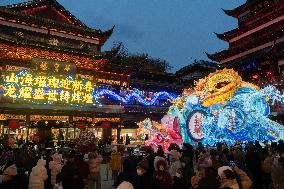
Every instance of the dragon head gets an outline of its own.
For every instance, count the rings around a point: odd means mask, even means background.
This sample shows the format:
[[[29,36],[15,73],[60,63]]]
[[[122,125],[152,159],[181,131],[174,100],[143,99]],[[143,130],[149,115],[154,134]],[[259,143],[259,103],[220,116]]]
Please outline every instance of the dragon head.
[[[237,72],[232,69],[226,69],[225,67],[225,69],[217,71],[214,73],[209,74],[208,76],[203,79],[201,79],[195,83],[195,92],[198,97],[202,100],[202,105],[207,107],[215,104],[222,103],[223,103],[230,99],[239,88],[249,86],[247,87],[259,89],[258,88],[252,84],[244,82]]]

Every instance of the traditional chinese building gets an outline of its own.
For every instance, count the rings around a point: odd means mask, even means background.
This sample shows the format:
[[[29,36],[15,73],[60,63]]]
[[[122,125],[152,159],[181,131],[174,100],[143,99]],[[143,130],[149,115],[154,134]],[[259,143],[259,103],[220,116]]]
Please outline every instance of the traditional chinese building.
[[[219,65],[214,62],[211,62],[202,60],[196,61],[195,59],[195,61],[187,66],[184,67],[177,71],[175,74],[179,84],[183,86],[183,88],[193,87],[195,83],[194,82],[199,80],[199,79],[203,78],[211,73],[215,72],[219,67]]]
[[[238,26],[237,28],[222,34],[216,34],[219,39],[229,43],[228,49],[212,54],[208,54],[208,57],[213,60],[220,63],[224,67],[233,68],[239,72],[246,81],[250,81],[259,84],[264,84],[268,82],[278,82],[282,80],[283,65],[284,53],[283,55],[284,41],[284,32],[283,28],[284,24],[284,1],[280,0],[265,0],[261,1],[257,0],[247,0],[246,3],[232,10],[223,10],[226,14],[238,20]]]
[[[8,133],[12,135],[17,134],[18,138],[43,139],[50,137],[58,139],[67,139],[74,138],[80,129],[86,128],[96,132],[96,135],[105,138],[112,135],[120,135],[121,129],[136,126],[136,122],[148,117],[159,119],[166,110],[165,106],[170,104],[168,101],[170,94],[145,91],[132,88],[130,82],[130,72],[120,72],[110,71],[105,68],[115,51],[102,52],[101,48],[111,35],[114,28],[105,31],[89,28],[55,0],[34,0],[32,1],[0,7],[0,68],[1,72],[0,103],[0,136]],[[135,133],[125,129],[134,137]]]
[[[265,0],[261,1],[255,0],[247,0],[246,3],[232,10],[223,10],[226,14],[238,20],[238,28],[232,30],[221,34],[216,34],[219,39],[229,43],[229,48],[220,52],[213,54],[207,54],[210,59],[219,62],[222,67],[233,68],[239,72],[246,81],[253,82],[261,86],[269,85],[271,84],[283,91],[284,55],[283,51],[284,49],[284,1],[280,0]],[[283,104],[278,104],[272,108],[272,115],[274,115],[273,119],[283,123]]]
[[[101,48],[112,33],[113,28],[107,31],[96,30],[88,27],[68,11],[55,0],[36,0],[17,4],[0,7],[0,57],[2,77],[2,93],[0,106],[1,110],[2,132],[4,131],[3,125],[18,128],[21,124],[21,129],[17,130],[23,137],[36,136],[46,136],[63,134],[69,139],[75,132],[76,126],[83,128],[88,124],[96,125],[99,121],[109,121],[120,122],[121,107],[117,107],[115,111],[113,107],[105,107],[97,108],[92,97],[94,86],[104,84],[106,79],[116,78],[121,82],[127,81],[127,76],[114,73],[109,73],[100,71],[100,67],[108,61],[108,57],[111,52],[101,52]],[[51,133],[51,128],[61,128],[65,126],[65,133],[61,133],[54,129],[54,133]],[[111,113],[104,114],[109,108]],[[31,129],[40,127],[48,129]]]

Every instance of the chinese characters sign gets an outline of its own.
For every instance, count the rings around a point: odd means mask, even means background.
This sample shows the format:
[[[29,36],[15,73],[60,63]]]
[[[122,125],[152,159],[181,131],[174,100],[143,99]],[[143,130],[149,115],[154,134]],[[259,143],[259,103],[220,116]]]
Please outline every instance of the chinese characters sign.
[[[67,75],[65,74],[71,75],[75,75],[76,71],[76,65],[71,63],[55,61],[54,60],[50,60],[38,58],[33,58],[35,59],[32,59],[31,69],[37,72],[43,72],[56,75]]]
[[[91,81],[75,79],[71,76],[67,77],[62,77],[42,75],[34,75],[25,70],[21,72],[17,73],[13,72],[6,73],[4,79],[4,83],[3,88],[5,97],[10,97],[14,99],[18,99],[27,100],[33,102],[40,102],[52,104],[93,104],[93,95],[94,85]]]

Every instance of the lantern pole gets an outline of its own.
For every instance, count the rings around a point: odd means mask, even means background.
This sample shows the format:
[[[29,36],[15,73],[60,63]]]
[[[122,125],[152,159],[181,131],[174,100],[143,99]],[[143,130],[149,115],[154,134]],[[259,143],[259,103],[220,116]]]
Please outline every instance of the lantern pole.
[[[74,135],[73,139],[75,142],[76,130],[76,125],[74,123]]]

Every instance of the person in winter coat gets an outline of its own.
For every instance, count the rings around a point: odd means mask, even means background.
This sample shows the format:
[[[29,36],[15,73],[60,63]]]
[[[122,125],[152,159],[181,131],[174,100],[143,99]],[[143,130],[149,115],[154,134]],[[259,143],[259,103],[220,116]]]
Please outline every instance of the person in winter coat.
[[[103,160],[101,156],[96,152],[92,153],[89,153],[88,157],[89,161],[88,160],[89,165],[89,169],[90,173],[88,177],[88,189],[101,189],[101,179],[100,168],[102,160]]]
[[[239,185],[236,179],[236,175],[235,174],[231,168],[232,167],[225,166],[218,168],[218,174],[220,178],[221,186],[220,188],[222,189],[226,187],[229,187],[233,189],[239,189]]]
[[[123,167],[122,172],[120,172],[116,181],[115,185],[116,187],[122,183],[122,182],[126,181],[130,183],[135,187],[133,188],[137,188],[137,181],[138,177],[136,173],[136,168],[134,171],[133,168],[133,164],[134,164],[132,160],[128,158],[126,159],[125,159],[123,163]]]
[[[236,166],[234,168],[233,166],[233,171],[235,171],[235,172],[239,178],[240,182],[241,186],[242,184],[242,189],[250,189],[252,185],[252,182],[250,178],[249,178],[245,172]]]
[[[279,156],[281,157],[277,160],[279,161],[275,163],[272,168],[271,175],[272,181],[275,189],[280,189],[284,188],[284,157]]]
[[[199,181],[203,178],[204,174],[204,172],[202,171],[198,171],[195,173],[196,174],[192,176],[190,180],[190,185],[191,185],[193,189],[197,189],[198,187]]]
[[[75,153],[73,150],[68,156],[67,161],[63,167],[62,168],[61,172],[58,176],[59,178],[59,182],[62,181],[62,185],[64,189],[76,189],[78,188],[76,184],[79,176],[79,172],[78,167],[75,162]]]
[[[171,187],[171,189],[186,189],[188,188],[186,184],[186,180],[185,180],[181,169],[178,169],[175,176],[173,178],[173,183]]]
[[[122,182],[117,188],[118,189],[134,189],[133,185],[130,183],[126,181]]]
[[[62,155],[57,153],[56,152],[53,156],[52,154],[53,161],[50,161],[49,164],[49,168],[51,171],[51,184],[53,187],[56,183],[56,176],[60,173],[63,166],[62,163]]]
[[[122,158],[120,153],[118,151],[117,153],[117,148],[114,148],[112,154],[111,153],[110,167],[112,171],[112,175],[114,182],[116,182],[118,175],[119,172],[121,168],[121,160]]]
[[[211,167],[205,170],[205,177],[201,178],[201,179],[198,183],[198,189],[219,189],[220,185],[220,183],[218,179],[217,180],[218,175],[217,170],[216,172],[215,168]]]
[[[144,159],[147,159],[149,164],[149,167],[148,172],[152,175],[155,169],[154,166],[155,155],[153,149],[149,146],[146,150],[146,158]]]
[[[78,156],[76,158],[75,162],[78,168],[78,177],[77,181],[78,187],[77,189],[84,189],[87,183],[87,181],[89,173],[89,164],[84,159],[84,155],[82,154],[78,154]]]
[[[38,161],[36,166],[32,168],[32,171],[30,175],[29,182],[29,189],[44,189],[44,182],[48,177],[46,167],[45,169],[46,161],[41,159]]]
[[[137,189],[153,189],[153,177],[151,173],[150,171],[149,173],[149,163],[147,159],[146,160],[142,160],[142,161],[138,163],[137,168],[137,176],[138,174],[137,183],[137,187],[134,188]]]
[[[158,171],[157,162],[160,160],[164,160],[165,162],[166,158],[165,160],[165,155],[161,145],[158,145],[158,149],[156,155],[156,157],[154,159],[154,167],[155,171]]]
[[[167,170],[166,172],[167,165],[165,161],[163,160],[161,160],[157,162],[158,170],[159,171],[155,171],[153,177],[154,175],[154,182],[156,187],[154,188],[161,189],[169,189],[171,185],[172,180],[171,177],[170,173]]]
[[[18,185],[16,177],[18,173],[17,172],[17,168],[15,164],[12,165],[8,167],[4,170],[3,175],[1,175],[2,179],[2,183],[0,180],[0,188],[2,189],[6,189],[19,188],[19,185]]]
[[[176,176],[177,170],[181,168],[182,166],[182,164],[180,160],[180,153],[176,150],[171,150],[169,154],[170,164],[169,172],[172,178],[175,176]]]

